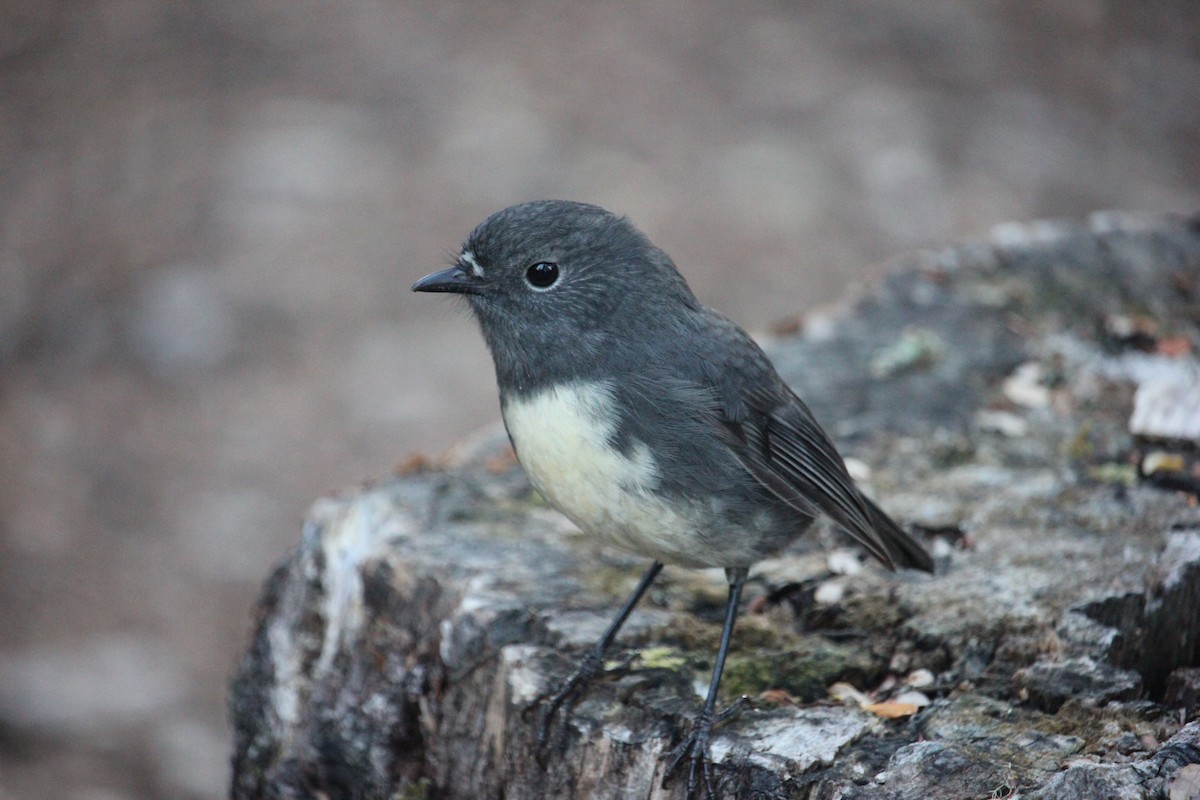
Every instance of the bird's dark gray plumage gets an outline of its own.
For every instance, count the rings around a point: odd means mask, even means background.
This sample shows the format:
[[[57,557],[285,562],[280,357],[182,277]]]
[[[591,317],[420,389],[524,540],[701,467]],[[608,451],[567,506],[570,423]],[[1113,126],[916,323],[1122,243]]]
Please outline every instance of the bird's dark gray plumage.
[[[758,345],[736,325],[698,302],[668,256],[653,245],[626,220],[596,206],[564,201],[541,201],[510,207],[491,216],[470,235],[455,266],[420,281],[414,289],[456,292],[467,296],[493,355],[502,402],[507,405],[559,385],[602,384],[611,395],[611,444],[625,454],[643,445],[655,463],[656,479],[650,490],[669,500],[701,507],[696,551],[662,559],[690,566],[744,567],[779,550],[805,530],[817,514],[827,515],[885,565],[933,569],[927,553],[856,488],[835,448],[807,407],[782,380]],[[548,290],[530,286],[525,272],[538,263],[556,264],[561,275]]]
[[[600,655],[663,563],[726,568],[731,587],[726,629],[706,706],[687,745],[694,780],[696,763],[705,760],[716,690],[742,584],[750,564],[779,551],[807,529],[818,515],[826,515],[883,564],[933,571],[933,562],[924,549],[857,489],[834,446],[806,406],[782,380],[758,345],[735,324],[698,302],[671,260],[625,219],[596,206],[566,201],[539,201],[510,207],[494,214],[473,231],[451,267],[418,280],[413,290],[451,292],[465,297],[478,320],[494,360],[504,419],[517,456],[538,489],[584,531],[654,559],[654,565],[605,637],[552,703],[551,712],[599,670]]]

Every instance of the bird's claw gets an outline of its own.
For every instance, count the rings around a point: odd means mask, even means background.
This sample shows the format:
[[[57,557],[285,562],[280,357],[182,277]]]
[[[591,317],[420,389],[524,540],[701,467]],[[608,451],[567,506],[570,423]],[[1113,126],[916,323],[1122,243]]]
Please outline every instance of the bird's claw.
[[[749,696],[742,694],[736,700],[717,714],[714,722],[713,727],[719,726],[730,720],[738,717],[747,708],[753,706],[753,702]]]
[[[743,695],[715,716],[710,713],[702,711],[693,724],[691,732],[682,742],[667,755],[669,761],[664,773],[663,783],[664,788],[679,770],[686,758],[688,762],[687,798],[694,798],[698,787],[697,772],[703,779],[706,800],[714,800],[717,796],[714,784],[714,767],[708,755],[712,729],[740,715],[752,702],[749,697]]]
[[[698,786],[697,778],[698,772],[703,779],[704,797],[708,800],[714,800],[717,796],[713,781],[713,769],[709,754],[709,745],[714,721],[711,715],[703,712],[694,722],[690,732],[679,745],[668,754],[669,761],[664,773],[663,788],[670,782],[686,760],[688,764],[686,797],[695,799]]]
[[[540,765],[544,766],[544,755],[549,742],[551,725],[555,716],[562,707],[569,709],[578,695],[597,677],[604,672],[602,657],[594,651],[589,651],[576,669],[553,695],[546,693],[539,696],[523,710],[523,717],[538,707],[542,707],[535,747]]]

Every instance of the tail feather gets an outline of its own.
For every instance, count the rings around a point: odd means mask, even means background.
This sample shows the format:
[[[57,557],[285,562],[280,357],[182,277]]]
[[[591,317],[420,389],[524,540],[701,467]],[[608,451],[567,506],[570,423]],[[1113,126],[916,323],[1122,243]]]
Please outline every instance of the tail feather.
[[[897,566],[921,570],[930,573],[935,572],[935,564],[933,559],[923,546],[904,530],[869,498],[861,495],[871,523],[884,542]]]

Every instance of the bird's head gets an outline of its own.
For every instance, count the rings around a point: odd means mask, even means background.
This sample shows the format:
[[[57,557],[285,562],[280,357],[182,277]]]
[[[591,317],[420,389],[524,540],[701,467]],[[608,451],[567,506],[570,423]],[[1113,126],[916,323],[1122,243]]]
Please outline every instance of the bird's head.
[[[473,231],[450,267],[421,278],[412,287],[414,291],[455,293],[465,298],[477,318],[501,374],[517,362],[531,369],[536,361],[591,358],[609,346],[618,346],[640,330],[654,330],[656,318],[684,306],[696,307],[696,300],[670,259],[628,221],[597,206],[568,201],[548,200],[515,205],[493,214]]]

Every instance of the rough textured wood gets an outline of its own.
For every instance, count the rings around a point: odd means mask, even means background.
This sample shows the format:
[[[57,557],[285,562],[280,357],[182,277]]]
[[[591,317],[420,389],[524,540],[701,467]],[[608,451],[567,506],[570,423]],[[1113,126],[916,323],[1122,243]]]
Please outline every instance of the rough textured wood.
[[[1190,442],[1138,440],[1128,428],[1138,385],[1195,374],[1200,336],[1200,236],[1193,221],[1106,215],[1081,226],[1048,223],[1002,228],[991,242],[923,253],[897,263],[884,280],[837,316],[811,320],[803,333],[768,344],[781,371],[807,399],[889,512],[924,533],[939,559],[939,575],[889,574],[861,561],[827,528],[754,570],[723,688],[753,698],[754,706],[718,728],[711,749],[722,794],[733,797],[878,799],[987,797],[1154,798],[1185,792],[1200,756],[1194,673],[1200,662],[1200,515],[1194,496],[1140,481],[1137,466],[1147,447],[1186,455]],[[542,767],[533,751],[536,697],[562,680],[635,582],[644,564],[594,545],[538,502],[494,430],[442,465],[316,504],[296,553],[266,582],[254,640],[234,683],[231,703],[235,729],[234,797],[681,798],[682,786],[662,787],[663,756],[686,728],[715,648],[724,588],[721,573],[668,569],[620,638],[617,652],[641,654],[591,687],[555,733]],[[1114,337],[1113,314],[1154,320],[1154,336]]]

